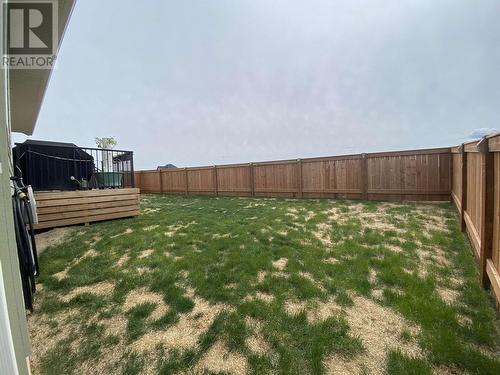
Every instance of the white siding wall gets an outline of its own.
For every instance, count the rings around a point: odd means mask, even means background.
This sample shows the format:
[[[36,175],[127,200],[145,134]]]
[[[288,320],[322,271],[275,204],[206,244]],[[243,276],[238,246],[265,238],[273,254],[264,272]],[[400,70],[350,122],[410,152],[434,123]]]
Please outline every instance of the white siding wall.
[[[28,368],[26,359],[30,353],[30,347],[27,329],[26,314],[24,306],[14,232],[12,211],[10,177],[12,169],[11,152],[10,111],[8,89],[8,71],[0,69],[0,269],[0,374],[7,375],[28,374]],[[3,6],[0,7],[0,51],[3,51]]]
[[[10,374],[17,375],[18,373],[16,359],[11,330],[9,317],[8,315],[7,302],[5,294],[5,289],[3,279],[2,264],[0,260],[0,335],[2,339],[0,341],[0,374]]]

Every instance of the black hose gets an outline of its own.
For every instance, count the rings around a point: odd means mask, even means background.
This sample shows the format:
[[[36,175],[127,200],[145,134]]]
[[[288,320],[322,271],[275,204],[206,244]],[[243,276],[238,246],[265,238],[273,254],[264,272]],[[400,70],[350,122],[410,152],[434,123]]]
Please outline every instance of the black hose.
[[[36,282],[35,278],[39,273],[39,266],[35,239],[32,210],[30,202],[27,193],[27,189],[22,182],[22,178],[16,177],[11,178],[14,184],[14,194],[12,198],[15,231],[17,248],[21,278],[25,305],[26,309],[33,312],[33,295],[36,291]]]

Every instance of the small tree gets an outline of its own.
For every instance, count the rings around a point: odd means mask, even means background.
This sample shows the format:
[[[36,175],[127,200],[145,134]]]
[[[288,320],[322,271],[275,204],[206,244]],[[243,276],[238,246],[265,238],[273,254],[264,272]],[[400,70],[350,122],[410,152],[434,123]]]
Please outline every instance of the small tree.
[[[113,138],[115,137],[96,137],[95,140],[96,143],[98,148],[108,149],[112,149],[113,148],[117,145],[117,141]]]
[[[102,154],[102,171],[107,172],[113,172],[113,154],[111,151],[107,151],[104,149],[113,149],[117,145],[117,141],[112,137],[95,137],[95,141],[98,147],[99,148],[103,149]]]

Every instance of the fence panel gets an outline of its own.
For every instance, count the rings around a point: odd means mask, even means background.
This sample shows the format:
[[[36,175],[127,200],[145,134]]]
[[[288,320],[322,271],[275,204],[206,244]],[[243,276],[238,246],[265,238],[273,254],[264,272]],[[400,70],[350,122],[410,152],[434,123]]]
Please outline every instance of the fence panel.
[[[289,161],[285,162],[258,163],[254,164],[254,169],[253,173],[254,179],[254,194],[257,196],[280,197],[297,197],[299,191],[297,162],[293,161]]]
[[[368,176],[368,199],[419,200],[449,200],[451,185],[451,162],[450,149],[435,149],[433,150],[423,150],[387,153],[367,154]]]
[[[160,176],[159,172],[155,170],[156,171],[145,171],[135,172],[135,176],[136,186],[140,188],[141,192],[148,192],[157,193],[161,192]]]
[[[215,193],[214,167],[205,167],[203,168],[194,168],[186,170],[188,183],[187,185],[189,194],[193,194],[194,195],[198,194],[202,195],[211,194]]]
[[[297,162],[300,169],[298,174],[299,188],[301,196],[309,198],[334,198],[338,197],[357,198],[361,198],[362,190],[360,172],[361,174],[361,155],[354,155],[352,156],[333,157],[304,159]]]
[[[217,189],[219,194],[224,195],[231,195],[248,196],[252,195],[252,170],[253,166],[249,165],[242,165],[240,166],[218,166],[216,170],[217,172]]]
[[[186,185],[186,172],[182,169],[167,169],[161,171],[161,182],[162,192],[170,194],[184,194]]]
[[[468,233],[470,237],[474,251],[476,252],[476,256],[479,256],[481,247],[482,215],[484,199],[482,194],[484,177],[482,165],[485,155],[472,149],[473,146],[477,148],[477,144],[467,146],[467,159],[466,204],[464,215],[464,219]]]

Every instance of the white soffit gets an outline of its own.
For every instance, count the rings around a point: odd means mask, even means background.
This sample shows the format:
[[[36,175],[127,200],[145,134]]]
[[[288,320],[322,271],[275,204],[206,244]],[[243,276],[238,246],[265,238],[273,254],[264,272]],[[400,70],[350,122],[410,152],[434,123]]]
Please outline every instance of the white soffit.
[[[27,70],[11,69],[9,72],[9,83],[10,87],[9,94],[10,98],[11,130],[14,132],[20,132],[30,136],[33,133],[43,100],[52,71],[48,69],[33,69]],[[58,17],[59,23],[58,27],[59,33],[59,45],[62,41],[63,35],[69,20],[74,4],[77,0],[58,0]]]

